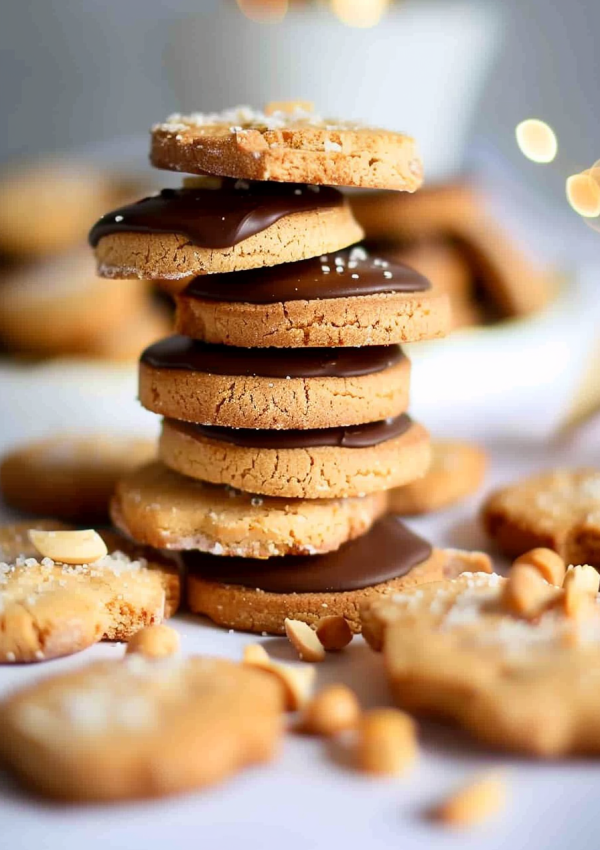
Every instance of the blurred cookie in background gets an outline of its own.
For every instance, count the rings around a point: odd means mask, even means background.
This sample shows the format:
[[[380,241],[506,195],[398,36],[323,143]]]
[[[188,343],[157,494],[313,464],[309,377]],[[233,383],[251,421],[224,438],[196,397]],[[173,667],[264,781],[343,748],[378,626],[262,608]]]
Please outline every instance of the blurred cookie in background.
[[[85,239],[90,225],[106,208],[135,191],[132,186],[118,177],[86,163],[58,158],[49,158],[34,162],[28,161],[7,166],[0,171],[0,253],[10,258],[32,259],[61,251]]]
[[[168,331],[168,318],[152,305],[149,285],[143,281],[105,281],[96,277],[94,263],[87,250],[83,248],[59,255],[51,259],[12,267],[0,276],[0,343],[5,351],[34,356],[86,355],[122,359],[124,351],[133,349],[132,357],[137,356],[144,346]]]
[[[350,197],[355,215],[371,242],[377,242],[380,249],[392,250],[395,259],[412,266],[449,294],[452,302],[455,327],[477,324],[485,324],[535,313],[548,304],[555,291],[555,281],[551,270],[540,266],[530,259],[496,221],[487,209],[483,197],[466,183],[456,183],[427,189],[413,196],[405,196],[400,193],[354,193]]]

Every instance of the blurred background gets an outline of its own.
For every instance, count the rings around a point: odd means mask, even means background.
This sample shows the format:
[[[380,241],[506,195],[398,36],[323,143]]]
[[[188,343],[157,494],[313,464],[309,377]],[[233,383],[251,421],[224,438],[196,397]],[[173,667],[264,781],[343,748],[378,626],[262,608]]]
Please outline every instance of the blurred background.
[[[484,397],[489,423],[547,435],[595,406],[594,360],[600,239],[597,214],[582,218],[566,198],[566,178],[590,168],[600,156],[600,111],[596,110],[598,62],[595,40],[600,28],[599,0],[347,0],[38,0],[8,3],[0,30],[1,107],[6,120],[0,143],[0,377],[19,410],[27,411],[33,390],[47,393],[44,420],[27,421],[26,429],[41,432],[65,423],[110,418],[129,428],[154,428],[135,404],[135,362],[142,347],[169,331],[170,306],[148,283],[97,280],[84,234],[101,212],[166,185],[178,185],[179,177],[147,168],[148,127],[175,111],[216,110],[246,102],[258,107],[271,100],[310,99],[321,114],[361,120],[416,135],[423,153],[427,188],[412,198],[356,194],[356,209],[371,242],[426,272],[454,300],[456,332],[450,340],[415,350],[414,409],[436,427],[440,414],[445,431],[468,431]],[[546,121],[558,140],[558,154],[545,165],[515,140],[515,127],[530,117]],[[23,428],[16,413],[11,433]]]

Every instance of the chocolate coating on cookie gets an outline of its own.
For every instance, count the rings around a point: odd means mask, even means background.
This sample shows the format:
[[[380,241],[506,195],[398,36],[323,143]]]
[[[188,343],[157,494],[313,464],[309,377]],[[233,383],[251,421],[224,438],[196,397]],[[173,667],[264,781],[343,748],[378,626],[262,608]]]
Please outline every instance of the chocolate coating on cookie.
[[[103,237],[118,233],[133,232],[151,234],[180,234],[187,237],[194,245],[205,248],[220,249],[232,247],[252,236],[265,230],[283,217],[297,213],[342,206],[345,200],[339,191],[330,187],[310,187],[300,184],[253,183],[226,180],[219,189],[196,188],[164,189],[158,194],[112,211],[103,216],[92,228],[89,235],[89,243],[95,248]]]
[[[343,592],[379,584],[404,575],[431,555],[432,549],[429,543],[408,529],[398,516],[392,514],[378,521],[368,533],[341,546],[338,550],[317,556],[287,556],[262,560],[233,557],[225,558],[198,552],[186,552],[183,556],[186,567],[204,578],[226,584],[255,588],[274,593]]]
[[[212,345],[178,335],[174,335],[150,346],[141,354],[141,362],[153,368],[158,369],[200,372],[218,375],[271,377],[276,378],[349,377],[366,375],[382,371],[401,362],[404,356],[399,346],[371,346],[360,348],[304,348],[279,350],[275,356],[270,349],[246,349],[223,345]]]
[[[347,448],[363,448],[376,445],[403,435],[412,426],[412,420],[406,413],[393,418],[355,426],[313,429],[265,430],[210,426],[167,420],[169,425],[191,437],[201,437],[250,448],[283,449],[305,448],[321,446],[329,446]]]
[[[430,289],[430,283],[425,277],[404,264],[367,254],[363,248],[353,248],[317,258],[265,268],[255,269],[220,275],[216,278],[205,276],[198,277],[184,290],[183,297],[222,302],[267,304],[293,301],[354,297],[393,292],[398,293],[422,292]]]

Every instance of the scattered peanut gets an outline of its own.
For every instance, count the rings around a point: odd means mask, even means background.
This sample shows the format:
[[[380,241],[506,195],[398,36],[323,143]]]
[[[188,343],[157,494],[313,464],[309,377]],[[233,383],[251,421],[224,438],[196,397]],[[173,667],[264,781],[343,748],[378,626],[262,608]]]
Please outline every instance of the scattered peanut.
[[[160,624],[146,627],[135,633],[128,643],[125,654],[138,653],[151,658],[157,658],[166,657],[174,654],[178,651],[180,643],[179,634],[173,629],[165,625]]]
[[[364,713],[358,725],[358,765],[361,770],[370,773],[384,775],[398,775],[406,771],[417,758],[417,746],[415,724],[407,714],[395,709],[377,709]]]
[[[325,651],[323,646],[315,632],[304,622],[297,620],[293,620],[286,618],[284,624],[286,635],[297,651],[300,659],[307,662],[319,662],[324,660],[325,656]]]
[[[286,710],[295,711],[304,707],[310,698],[314,684],[316,672],[314,667],[306,665],[295,667],[277,664],[271,660],[268,654],[260,644],[250,644],[244,648],[243,663],[259,668],[277,677],[284,689]]]
[[[346,647],[352,640],[353,634],[346,619],[340,615],[332,615],[321,618],[316,625],[316,635],[326,651],[339,651]]]
[[[506,783],[502,776],[495,774],[486,774],[480,776],[450,796],[432,811],[432,815],[434,819],[446,824],[458,826],[470,826],[485,820],[500,811],[506,804]]]
[[[531,619],[539,615],[554,598],[558,591],[546,582],[539,571],[535,567],[524,564],[520,564],[513,567],[503,590],[502,602],[505,608],[510,612],[524,618]]]
[[[297,111],[308,112],[314,112],[314,103],[307,101],[298,100],[296,101],[273,101],[268,103],[265,107],[264,111],[266,115],[272,115],[277,112],[282,112],[288,114],[292,114]]]
[[[535,568],[545,580],[545,581],[554,586],[561,587],[564,579],[566,568],[564,561],[560,555],[552,550],[547,548],[535,548],[521,555],[514,561],[513,568],[522,565],[529,566]]]
[[[587,565],[580,566],[570,566],[567,571],[563,582],[564,594],[564,609],[567,616],[576,619],[584,618],[592,612],[595,599],[600,587],[600,575],[594,567]]]
[[[353,691],[343,685],[330,685],[317,694],[307,705],[298,729],[308,734],[327,736],[332,736],[345,730],[355,728],[360,718],[360,707],[356,696]]]
[[[28,534],[31,542],[42,556],[67,565],[80,565],[92,563],[107,555],[107,548],[105,542],[95,530],[68,530],[51,531],[35,529],[29,529]]]

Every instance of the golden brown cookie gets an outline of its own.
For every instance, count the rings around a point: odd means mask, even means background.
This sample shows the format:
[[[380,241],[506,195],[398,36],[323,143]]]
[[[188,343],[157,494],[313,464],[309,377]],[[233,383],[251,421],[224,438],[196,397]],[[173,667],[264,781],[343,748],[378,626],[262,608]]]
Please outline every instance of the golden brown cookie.
[[[363,498],[307,501],[258,497],[251,494],[192,480],[168,469],[158,461],[143,467],[127,476],[119,482],[112,504],[112,520],[124,532],[137,541],[158,548],[178,550],[197,549],[217,554],[262,558],[287,554],[326,552],[367,531],[386,509],[385,493],[377,493]]]
[[[529,258],[510,235],[501,228],[486,207],[484,199],[473,189],[466,184],[450,184],[429,189],[410,199],[396,193],[360,193],[352,197],[353,210],[368,238],[409,244],[416,239],[443,237],[454,239],[463,252],[483,293],[502,317],[522,316],[537,311],[547,304],[556,288],[551,272]]]
[[[224,660],[198,656],[184,659],[177,656],[155,661],[131,654],[125,660],[96,662],[74,671],[45,679],[16,692],[0,705],[0,721],[5,732],[0,743],[2,761],[29,790],[59,800],[104,802],[147,797],[159,797],[205,787],[250,764],[267,761],[274,756],[282,729],[282,689],[276,678],[261,671]]]
[[[201,277],[192,282],[177,299],[176,327],[179,333],[208,342],[247,347],[307,347],[385,345],[443,336],[450,328],[450,311],[447,296],[436,289],[432,290],[427,280],[406,266],[378,254],[369,254],[361,246],[297,263],[280,265],[273,268],[215,277]]]
[[[474,278],[470,263],[459,245],[449,240],[433,237],[428,239],[421,239],[407,245],[398,247],[386,246],[385,253],[395,260],[413,268],[430,281],[437,291],[448,294],[454,307],[455,299],[470,300],[474,295]]]
[[[362,231],[356,223],[344,194],[331,187],[308,186],[302,183],[282,184],[207,177],[187,178],[180,189],[168,189],[105,214],[90,230],[89,240],[96,253],[100,271],[104,276],[153,278],[164,281],[167,288],[177,291],[190,276],[260,268],[288,260],[295,261],[331,250],[326,246],[344,247],[362,237]]]
[[[289,349],[274,356],[268,349],[246,349],[210,345],[175,335],[145,350],[141,358],[139,382],[139,398],[144,407],[166,417],[195,423],[236,428],[275,429],[310,429],[355,425],[396,416],[407,409],[410,377],[410,363],[397,346],[376,346],[342,349]]]
[[[123,475],[156,455],[156,446],[152,440],[125,434],[95,433],[72,434],[63,433],[18,447],[4,456],[0,463],[0,490],[6,503],[22,511],[33,514],[52,515],[60,518],[82,522],[107,518],[109,501],[116,483]]]
[[[169,420],[164,423],[159,452],[164,463],[187,476],[220,484],[226,484],[249,492],[276,497],[315,499],[326,499],[357,496],[389,489],[412,481],[425,474],[430,462],[429,436],[424,427],[403,415],[394,419],[350,428],[331,428],[312,431],[263,431],[225,429],[196,426]]]
[[[385,665],[396,702],[410,711],[452,720],[492,746],[547,757],[600,752],[600,734],[594,719],[600,708],[597,676],[600,671],[600,608],[595,590],[581,593],[583,617],[569,612],[574,594],[546,584],[541,577],[529,588],[530,594],[539,591],[541,604],[534,610],[515,611],[510,579],[476,573],[397,594],[390,599],[365,604],[362,614],[364,636],[377,648],[383,647]]]
[[[39,355],[80,354],[93,353],[103,339],[117,327],[124,336],[127,326],[145,306],[147,297],[147,285],[139,281],[115,284],[97,279],[89,252],[76,250],[32,265],[17,266],[4,273],[0,286],[2,294],[0,301],[0,340],[3,346],[12,350]]]
[[[28,541],[23,545],[23,524],[1,529],[2,552],[12,553],[22,547],[23,553],[9,562],[0,564],[0,662],[32,662],[74,653],[102,639],[126,640],[143,626],[161,622],[178,608],[180,594],[179,578],[176,563],[160,553],[134,546],[112,532],[103,535],[110,553],[91,564],[70,565],[42,557]],[[62,529],[48,530],[49,522],[42,522],[54,543],[62,541],[60,537],[71,533]],[[68,539],[64,546],[70,546]]]
[[[592,469],[561,470],[544,472],[500,489],[491,494],[482,509],[482,520],[485,530],[507,556],[516,557],[533,548],[542,547],[553,549],[561,555],[567,564],[589,564],[600,568],[600,471]]]
[[[163,338],[172,332],[172,322],[167,311],[162,306],[157,306],[149,302],[140,306],[139,310],[131,317],[124,317],[116,323],[102,335],[90,340],[85,354],[93,358],[97,357],[106,360],[136,362],[145,348]]]
[[[267,114],[247,107],[239,107],[216,114],[171,115],[165,123],[156,125],[152,130],[151,163],[158,168],[201,174],[205,173],[251,180],[277,181],[415,191],[422,184],[423,170],[415,141],[408,135],[320,117],[311,110],[294,109],[293,105]]]
[[[432,461],[428,471],[423,477],[402,487],[393,489],[389,494],[390,509],[404,515],[427,513],[451,505],[476,492],[480,487],[484,477],[488,461],[486,453],[475,444],[453,441],[435,441],[431,442]]]
[[[457,575],[466,570],[476,568],[485,571],[491,571],[490,559],[482,553],[468,553],[457,550],[435,550],[428,558],[400,577],[346,591],[294,592],[269,592],[259,588],[221,582],[213,575],[209,578],[203,576],[202,569],[192,565],[198,562],[190,552],[183,556],[190,565],[187,581],[187,598],[189,607],[193,612],[206,615],[219,625],[237,630],[280,635],[285,634],[284,623],[286,618],[302,621],[314,626],[324,615],[339,615],[345,618],[353,632],[361,631],[359,610],[366,601],[393,594],[403,589]],[[293,559],[287,557],[284,564],[273,564],[273,571],[287,569]],[[229,559],[222,559],[224,576],[230,569]],[[346,548],[360,543],[364,538],[348,544]],[[218,573],[219,565],[214,568],[214,573]],[[370,558],[365,552],[365,561]]]
[[[118,188],[110,178],[90,165],[63,159],[49,159],[33,163],[12,164],[0,174],[0,252],[13,256],[42,256],[63,250],[84,239],[89,225],[106,207],[118,201]]]

